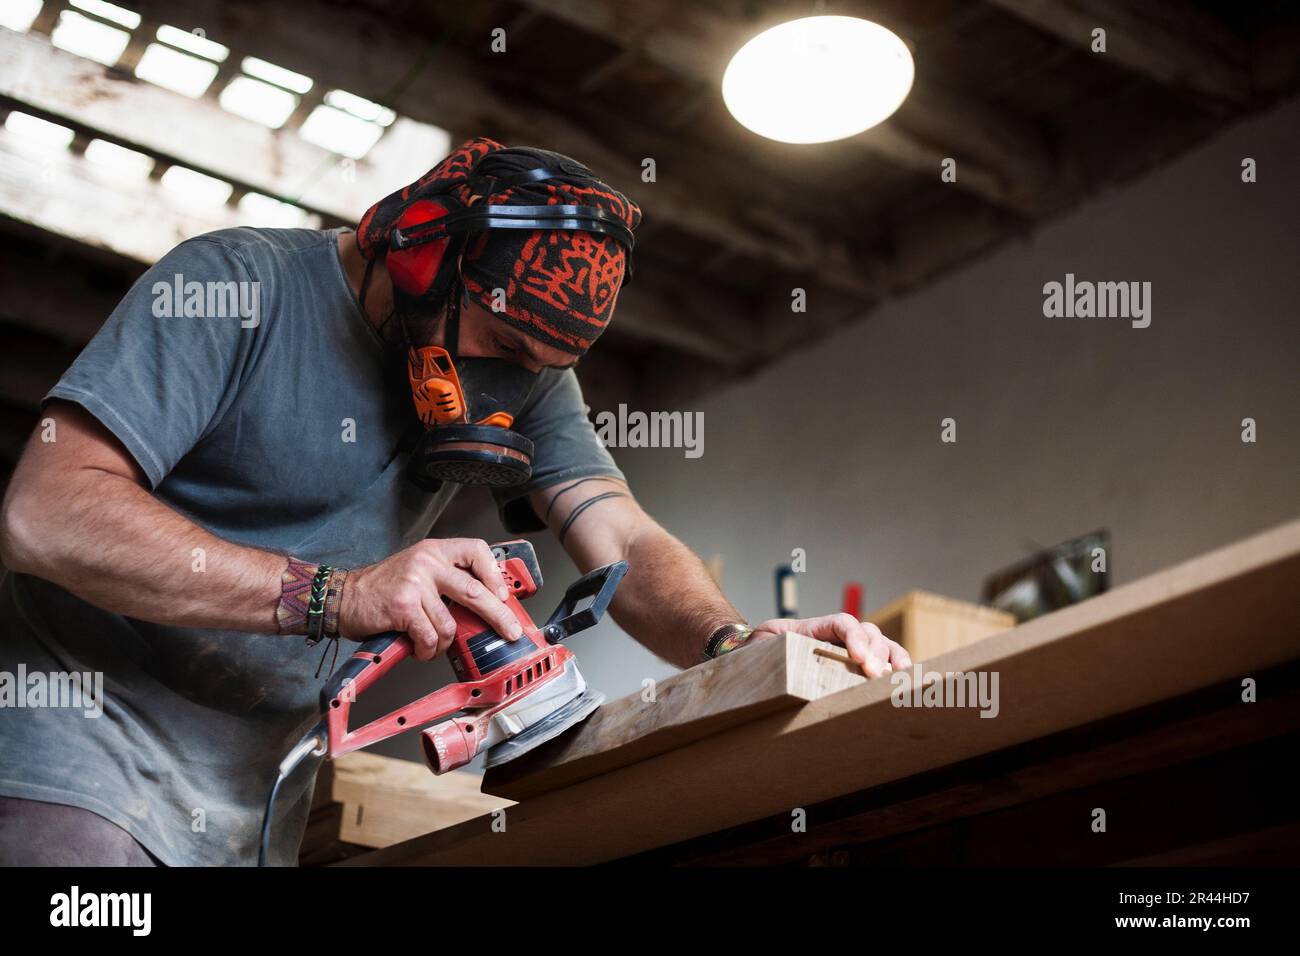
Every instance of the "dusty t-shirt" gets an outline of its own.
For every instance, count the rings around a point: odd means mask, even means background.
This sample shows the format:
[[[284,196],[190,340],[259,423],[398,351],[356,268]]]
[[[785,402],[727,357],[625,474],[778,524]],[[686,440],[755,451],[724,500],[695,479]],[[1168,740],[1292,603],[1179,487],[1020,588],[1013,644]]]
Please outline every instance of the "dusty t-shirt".
[[[107,427],[136,459],[157,497],[224,539],[349,568],[373,562],[427,537],[457,486],[424,492],[403,477],[413,428],[418,429],[403,368],[363,316],[337,256],[337,231],[240,229],[212,232],[179,245],[141,277],[48,397],[79,403]],[[320,648],[306,649],[303,638],[167,627],[106,612],[35,576],[10,573],[0,584],[0,794],[83,807],[122,826],[166,864],[254,864],[264,802],[280,759],[318,709]],[[494,492],[504,523],[511,533],[542,528],[524,495],[570,478],[621,474],[594,433],[573,371],[545,370],[514,427],[535,441],[533,476],[527,484]],[[305,768],[287,782],[278,801],[272,862],[293,863],[306,821],[313,774]],[[187,553],[158,559],[185,561],[201,577],[205,556]],[[89,675],[79,696],[70,692],[72,675]],[[94,690],[102,673],[102,708]]]

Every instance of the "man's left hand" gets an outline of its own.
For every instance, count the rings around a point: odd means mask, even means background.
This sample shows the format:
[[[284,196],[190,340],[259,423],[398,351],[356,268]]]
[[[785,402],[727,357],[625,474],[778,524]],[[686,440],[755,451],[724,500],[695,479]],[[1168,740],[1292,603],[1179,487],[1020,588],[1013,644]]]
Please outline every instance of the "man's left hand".
[[[896,671],[913,666],[910,657],[901,645],[885,637],[875,624],[860,621],[847,612],[818,617],[801,619],[770,619],[756,626],[751,641],[775,637],[786,630],[845,647],[850,657],[859,664],[869,678],[875,678],[887,673],[887,666]]]

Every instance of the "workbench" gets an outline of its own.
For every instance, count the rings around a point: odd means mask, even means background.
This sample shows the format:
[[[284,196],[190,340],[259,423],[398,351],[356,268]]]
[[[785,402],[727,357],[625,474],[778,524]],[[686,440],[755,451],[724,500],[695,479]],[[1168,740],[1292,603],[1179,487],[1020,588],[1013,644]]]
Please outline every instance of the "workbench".
[[[616,862],[737,864],[954,863],[1145,863],[1296,862],[1300,857],[1300,808],[1293,770],[1300,737],[1300,521],[1294,521],[924,662],[928,672],[997,675],[997,716],[983,716],[976,707],[902,707],[891,679],[834,679],[809,699],[765,690],[769,707],[710,710],[713,694],[662,695],[641,720],[657,743],[637,750],[635,740],[613,740],[602,763],[501,810],[352,858],[343,865],[594,864]],[[673,677],[683,688],[762,682],[773,666],[772,652],[745,649]],[[603,744],[579,727],[574,736],[588,750]],[[545,757],[564,765],[564,752]]]

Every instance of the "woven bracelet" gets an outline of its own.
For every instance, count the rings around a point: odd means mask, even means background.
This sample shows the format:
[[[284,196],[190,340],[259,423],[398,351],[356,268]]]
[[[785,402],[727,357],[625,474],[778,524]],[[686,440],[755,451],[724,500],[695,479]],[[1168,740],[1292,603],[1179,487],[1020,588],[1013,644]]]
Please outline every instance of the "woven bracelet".
[[[328,581],[333,568],[327,565],[320,565],[317,569],[312,581],[306,612],[307,636],[306,643],[310,646],[317,644],[323,637],[322,629],[324,624],[326,593]]]

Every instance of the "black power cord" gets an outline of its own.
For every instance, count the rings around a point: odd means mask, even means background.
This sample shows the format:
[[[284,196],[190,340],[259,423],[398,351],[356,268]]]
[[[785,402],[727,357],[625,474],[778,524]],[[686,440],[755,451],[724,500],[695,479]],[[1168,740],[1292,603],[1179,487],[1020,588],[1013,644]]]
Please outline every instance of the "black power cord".
[[[291,749],[279,765],[278,776],[270,791],[265,809],[260,839],[258,867],[268,866],[269,844],[275,803],[281,786],[293,771],[309,756],[324,756],[328,745],[328,736],[326,724],[322,722],[314,727]]]

